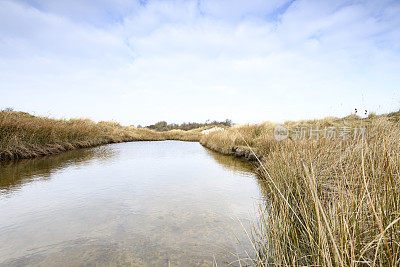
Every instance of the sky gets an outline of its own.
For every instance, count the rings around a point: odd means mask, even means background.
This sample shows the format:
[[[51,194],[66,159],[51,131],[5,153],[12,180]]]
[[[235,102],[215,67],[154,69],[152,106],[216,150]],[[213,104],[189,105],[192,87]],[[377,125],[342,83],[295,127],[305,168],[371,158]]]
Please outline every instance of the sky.
[[[138,0],[0,0],[0,108],[10,107],[35,114],[59,118],[83,117],[95,120],[113,120],[126,125],[148,125],[162,120],[179,123],[183,122],[230,119],[237,123],[256,123],[264,121],[282,122],[286,120],[310,119],[331,116],[345,116],[357,109],[383,113],[400,109],[400,1],[282,0]]]

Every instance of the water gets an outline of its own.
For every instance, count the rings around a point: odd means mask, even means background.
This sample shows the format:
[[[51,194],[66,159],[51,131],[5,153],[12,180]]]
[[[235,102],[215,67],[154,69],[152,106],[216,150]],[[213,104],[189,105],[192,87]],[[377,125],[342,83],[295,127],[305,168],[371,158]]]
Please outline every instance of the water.
[[[238,159],[209,151],[197,143],[173,141],[156,142],[138,142],[114,144],[94,148],[75,150],[58,155],[0,164],[0,266],[23,266],[28,265],[49,266],[74,266],[78,265],[101,266],[119,265],[124,266],[211,266],[217,264],[223,266],[245,256],[245,250],[252,252],[249,240],[244,231],[248,226],[260,195],[257,179],[249,164]]]

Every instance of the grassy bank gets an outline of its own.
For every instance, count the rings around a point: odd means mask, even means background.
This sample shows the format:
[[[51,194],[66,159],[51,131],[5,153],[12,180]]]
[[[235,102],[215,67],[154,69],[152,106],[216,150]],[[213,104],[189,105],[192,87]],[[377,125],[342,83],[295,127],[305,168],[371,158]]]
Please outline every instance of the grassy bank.
[[[236,155],[257,162],[263,182],[267,202],[260,206],[261,217],[254,226],[252,237],[257,256],[254,260],[257,265],[299,266],[398,266],[400,261],[400,141],[399,112],[362,119],[352,116],[340,119],[330,118],[319,120],[296,122],[288,122],[283,125],[289,130],[289,138],[278,142],[274,136],[274,125],[270,123],[232,127],[227,130],[214,132],[202,137],[201,142],[204,146],[223,153]],[[316,130],[318,126],[322,135],[317,138],[315,130],[311,137],[302,138],[300,129]],[[333,129],[337,129],[336,136],[323,137],[323,129]],[[358,134],[365,126],[364,138]]]
[[[61,152],[78,148],[89,147],[103,144],[132,141],[177,140],[194,141],[198,141],[200,137],[202,128],[189,131],[176,130],[164,132],[157,132],[146,128],[124,127],[114,122],[100,122],[96,123],[87,119],[81,119],[59,120],[35,116],[23,112],[3,111],[0,114],[0,160],[35,157],[43,155],[56,154]]]

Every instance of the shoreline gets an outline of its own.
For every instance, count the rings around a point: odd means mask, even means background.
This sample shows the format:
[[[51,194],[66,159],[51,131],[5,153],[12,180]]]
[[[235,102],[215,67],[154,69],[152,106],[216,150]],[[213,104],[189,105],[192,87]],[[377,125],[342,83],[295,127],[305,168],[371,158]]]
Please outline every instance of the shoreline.
[[[53,145],[36,149],[30,149],[29,152],[23,152],[23,154],[18,154],[18,152],[11,155],[0,152],[0,162],[7,162],[15,160],[31,159],[36,158],[62,154],[62,153],[75,150],[86,148],[92,148],[99,147],[104,145],[121,143],[138,142],[148,142],[171,141],[194,142],[199,142],[196,140],[166,139],[156,139],[146,140],[140,139],[117,141],[113,141],[96,144],[89,144],[89,145],[77,143],[78,144],[73,144]]]
[[[174,130],[159,132],[145,128],[137,128],[133,126],[124,127],[115,122],[109,122],[103,121],[96,123],[88,119],[75,119],[65,120],[34,116],[26,112],[0,111],[0,161],[5,161],[17,159],[32,158],[49,155],[59,154],[68,151],[81,148],[85,148],[114,143],[142,141],[157,141],[168,140],[197,141],[200,139],[201,131],[209,127],[205,127],[186,131],[180,130]]]

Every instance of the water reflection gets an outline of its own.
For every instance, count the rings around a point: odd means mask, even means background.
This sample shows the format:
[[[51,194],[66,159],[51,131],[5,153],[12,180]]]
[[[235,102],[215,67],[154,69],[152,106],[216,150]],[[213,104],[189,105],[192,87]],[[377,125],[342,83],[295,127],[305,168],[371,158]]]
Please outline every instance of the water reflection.
[[[67,266],[85,265],[102,266],[169,266],[212,266],[215,262],[220,266],[224,266],[240,257],[246,257],[245,250],[252,250],[238,218],[246,226],[249,221],[249,214],[259,196],[259,188],[251,165],[235,158],[221,155],[207,150],[197,143],[166,141],[162,142],[143,142],[114,144],[92,149],[77,150],[54,156],[30,160],[24,160],[1,165],[0,218],[0,266],[50,265]],[[233,266],[241,265],[236,261]]]
[[[5,196],[11,194],[15,191],[19,190],[24,184],[37,180],[45,181],[49,179],[52,174],[65,168],[72,166],[76,167],[87,164],[92,160],[107,161],[116,156],[118,152],[108,147],[98,147],[96,148],[90,148],[74,150],[55,155],[29,159],[15,160],[7,162],[0,162],[0,195]]]
[[[207,153],[218,163],[225,168],[232,171],[250,175],[253,176],[254,174],[254,165],[249,162],[242,159],[231,156],[221,154],[208,149],[206,149]]]
[[[215,152],[209,149],[206,149],[207,153],[218,163],[224,168],[228,170],[246,175],[253,177],[258,177],[255,180],[259,186],[260,193],[259,196],[261,197],[260,200],[265,201],[265,198],[268,194],[269,186],[268,188],[267,181],[260,174],[256,169],[257,165],[256,165],[243,159],[232,156],[223,155],[223,154]]]

